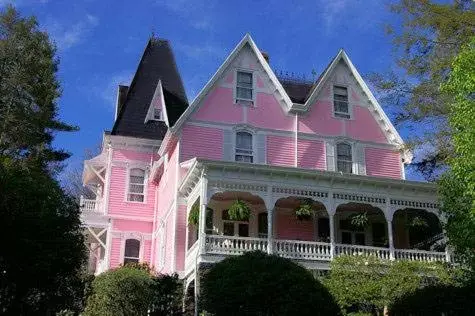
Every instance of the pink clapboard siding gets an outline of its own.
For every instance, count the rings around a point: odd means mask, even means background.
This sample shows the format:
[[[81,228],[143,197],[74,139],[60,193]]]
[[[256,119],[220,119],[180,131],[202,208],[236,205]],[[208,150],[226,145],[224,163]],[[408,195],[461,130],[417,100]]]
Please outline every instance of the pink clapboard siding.
[[[248,111],[248,123],[257,127],[277,130],[294,131],[294,115],[287,115],[284,111],[281,106],[273,95],[262,93],[257,93],[255,106],[247,107],[244,110]]]
[[[298,127],[299,132],[315,134],[320,135],[325,135],[338,136],[343,135],[343,128],[344,120],[338,119],[333,117],[332,113],[333,109],[333,104],[329,101],[321,101],[321,100],[310,106],[309,113],[300,117]]]
[[[130,150],[120,149],[115,149],[113,150],[112,159],[115,161],[135,161],[150,162],[153,156],[155,159],[156,157],[157,156],[151,153],[143,152],[139,152]]]
[[[314,240],[315,236],[314,222],[310,220],[306,221],[298,220],[293,212],[282,212],[276,211],[275,222],[276,231],[275,233],[278,239],[295,240],[305,240],[310,241]]]
[[[164,173],[161,178],[159,184],[158,193],[157,214],[158,218],[164,216],[169,210],[172,204],[175,197],[176,184],[176,175],[178,160],[178,156],[179,152],[176,146],[171,150],[168,163]]]
[[[126,220],[114,219],[113,222],[113,229],[115,230],[124,231],[128,231],[146,233],[152,233],[153,226],[153,222],[134,221],[130,220]]]
[[[348,136],[358,140],[375,142],[380,143],[388,143],[387,139],[368,108],[359,106],[353,106],[353,119],[345,121],[347,125],[346,129]]]
[[[176,271],[183,271],[184,269],[185,254],[186,236],[187,223],[186,218],[186,205],[180,205],[177,210],[177,214],[176,239]]]
[[[185,125],[182,131],[180,146],[181,150],[180,161],[185,161],[195,157],[217,160],[221,160],[223,156],[223,133],[222,129],[189,125]]]
[[[192,116],[193,119],[198,120],[216,122],[239,123],[243,123],[243,111],[241,106],[234,104],[233,95],[233,89],[224,87],[215,87],[206,97],[197,111]]]
[[[267,138],[267,162],[269,165],[294,166],[295,158],[295,148],[294,139],[291,137],[268,135]]]
[[[152,241],[150,240],[144,240],[143,243],[144,243],[143,247],[143,251],[142,262],[147,262],[151,267],[153,264],[151,261],[151,245]]]
[[[110,268],[115,268],[122,264],[121,259],[121,252],[122,242],[121,238],[112,238],[110,254]]]
[[[163,272],[166,273],[171,273],[174,271],[174,267],[172,267],[174,252],[173,254],[175,240],[173,239],[173,235],[175,228],[174,221],[174,217],[171,213],[170,215],[167,219],[165,226],[165,252],[164,256],[165,256]]]
[[[326,168],[325,161],[325,149],[324,142],[319,140],[314,140],[298,139],[298,148],[297,152],[298,158],[298,167],[305,168],[325,170]]]
[[[401,170],[401,158],[399,153],[389,149],[377,148],[365,148],[366,171],[367,175],[374,176],[386,177],[398,179],[402,179]]]
[[[154,215],[155,185],[151,182],[147,183],[146,188],[146,192],[145,203],[137,202],[128,202],[126,196],[127,190],[126,186],[127,182],[127,170],[125,167],[113,166],[111,169],[111,174],[109,196],[109,205],[108,212],[110,215],[114,215],[148,217],[152,220]]]

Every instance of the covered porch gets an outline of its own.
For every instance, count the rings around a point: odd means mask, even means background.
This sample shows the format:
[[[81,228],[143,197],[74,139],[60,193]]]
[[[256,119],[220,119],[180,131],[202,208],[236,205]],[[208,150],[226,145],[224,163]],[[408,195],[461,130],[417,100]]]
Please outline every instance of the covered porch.
[[[248,251],[258,250],[296,260],[309,268],[328,269],[329,263],[337,255],[372,255],[388,260],[449,261],[435,202],[435,189],[431,184],[333,173],[320,171],[267,166],[238,163],[196,161],[181,186],[180,193],[185,197],[188,215],[194,203],[200,203],[198,225],[188,225],[185,270],[190,272],[196,262],[215,262],[229,255],[238,255]],[[229,216],[229,210],[237,200],[250,207],[249,218],[236,220]],[[302,205],[311,212],[305,216],[299,216]]]

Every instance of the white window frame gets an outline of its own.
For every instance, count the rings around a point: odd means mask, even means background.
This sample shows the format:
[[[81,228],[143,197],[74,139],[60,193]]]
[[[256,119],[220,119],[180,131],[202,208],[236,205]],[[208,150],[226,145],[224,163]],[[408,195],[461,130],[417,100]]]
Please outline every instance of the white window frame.
[[[331,90],[332,110],[333,117],[337,119],[350,120],[353,118],[352,103],[350,99],[350,88],[351,87],[346,84],[332,83]],[[348,113],[342,112],[336,112],[335,109],[335,97],[334,99],[335,93],[335,87],[346,88],[347,92]],[[348,117],[340,116],[342,115],[348,115]]]
[[[158,107],[154,107],[152,112],[152,116],[151,120],[156,121],[164,121],[163,116],[163,111],[162,109]],[[157,118],[155,114],[158,109],[159,113],[159,117]]]
[[[355,143],[353,142],[348,141],[344,140],[339,140],[334,143],[334,159],[335,171],[338,172],[343,172],[339,170],[338,169],[338,145],[341,144],[346,144],[350,146],[351,154],[351,163],[352,169],[350,174],[358,174],[357,165],[357,159],[355,159],[356,152]],[[344,162],[350,162],[348,161],[344,160],[346,161]]]
[[[145,204],[147,203],[148,179],[149,175],[148,168],[142,165],[135,165],[135,164],[127,167],[126,178],[126,183],[124,201],[128,203],[132,203]],[[133,201],[129,200],[129,194],[135,194],[139,195],[141,193],[132,193],[129,191],[130,187],[130,173],[132,169],[140,169],[144,171],[144,184],[143,182],[144,188],[143,194],[144,198],[143,201]]]
[[[257,91],[256,86],[256,76],[254,71],[249,69],[247,69],[237,68],[235,72],[234,73],[234,94],[233,92],[234,103],[238,105],[239,101],[249,102],[254,106],[255,106],[256,94]],[[251,74],[252,78],[252,88],[251,86],[252,94],[252,98],[250,99],[243,98],[239,98],[237,94],[238,82],[238,74],[239,72]],[[247,89],[249,88],[245,87],[243,87]]]
[[[243,128],[239,128],[234,131],[233,138],[233,161],[236,162],[241,162],[236,160],[236,156],[238,155],[237,150],[238,148],[236,147],[237,137],[238,133],[247,133],[251,135],[252,139],[252,148],[251,155],[248,155],[240,153],[239,155],[252,157],[252,161],[251,163],[256,163],[256,150],[257,146],[256,139],[256,133],[253,131],[249,129]],[[245,163],[249,163],[250,162],[243,162]]]

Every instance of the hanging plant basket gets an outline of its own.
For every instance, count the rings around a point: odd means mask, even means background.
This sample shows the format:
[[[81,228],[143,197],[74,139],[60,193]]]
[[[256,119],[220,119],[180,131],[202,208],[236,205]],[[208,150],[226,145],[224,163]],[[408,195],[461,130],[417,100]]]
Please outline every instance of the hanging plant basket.
[[[199,205],[200,205],[199,201],[198,201],[193,204],[193,205],[188,216],[188,221],[189,225],[196,226],[198,225],[199,221]]]
[[[229,216],[230,220],[237,221],[248,221],[251,213],[251,209],[247,203],[243,201],[238,199],[231,205],[228,211]]]
[[[298,220],[310,220],[312,217],[313,212],[313,208],[312,201],[307,199],[303,199],[300,204],[295,210],[295,214]]]
[[[427,220],[419,216],[414,216],[410,221],[408,224],[409,229],[410,228],[413,228],[417,230],[423,231],[429,228],[429,224],[428,224]]]
[[[357,228],[363,228],[367,226],[369,222],[368,215],[367,217],[367,212],[361,212],[359,213],[353,214],[349,217],[351,224],[352,225]]]

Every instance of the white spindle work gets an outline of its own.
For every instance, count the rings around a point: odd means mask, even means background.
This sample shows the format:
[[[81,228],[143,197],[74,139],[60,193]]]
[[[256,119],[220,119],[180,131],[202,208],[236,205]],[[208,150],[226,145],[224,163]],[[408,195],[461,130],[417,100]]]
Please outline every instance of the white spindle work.
[[[398,260],[420,261],[431,262],[438,261],[442,262],[446,261],[446,254],[443,252],[433,252],[421,250],[405,249],[395,249],[395,259]]]
[[[263,238],[242,237],[226,236],[210,235],[206,235],[206,252],[213,254],[220,254],[239,255],[249,251],[260,251],[267,252],[267,239]]]
[[[335,244],[335,250],[336,256],[341,255],[371,255],[375,256],[380,259],[389,260],[390,258],[390,253],[389,248],[374,247],[368,246],[353,245],[345,244]]]
[[[82,212],[101,212],[100,207],[100,200],[84,199],[81,195],[80,202],[80,208]]]
[[[317,242],[306,241],[284,240],[274,240],[274,253],[282,257],[293,259],[312,260],[331,260],[331,247],[329,243]]]

